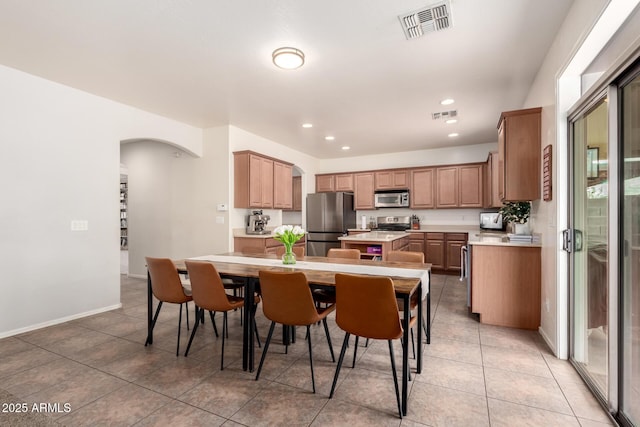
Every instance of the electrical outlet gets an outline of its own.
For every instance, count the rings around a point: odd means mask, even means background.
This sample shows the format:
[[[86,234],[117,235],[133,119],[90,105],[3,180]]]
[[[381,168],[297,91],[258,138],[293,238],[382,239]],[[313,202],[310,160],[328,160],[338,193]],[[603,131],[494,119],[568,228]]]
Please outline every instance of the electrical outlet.
[[[546,299],[545,300],[545,308],[547,313],[551,312],[550,311],[550,303],[548,298]]]
[[[70,225],[71,231],[88,231],[88,221],[86,220],[71,220],[71,224]]]

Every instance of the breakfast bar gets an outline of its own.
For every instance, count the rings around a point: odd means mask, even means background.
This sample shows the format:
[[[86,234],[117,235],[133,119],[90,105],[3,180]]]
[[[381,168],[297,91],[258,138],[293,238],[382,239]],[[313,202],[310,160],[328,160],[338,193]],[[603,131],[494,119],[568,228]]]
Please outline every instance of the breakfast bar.
[[[381,261],[386,261],[388,252],[394,250],[407,250],[409,243],[409,234],[405,232],[381,231],[374,231],[365,233],[339,237],[341,247],[348,249],[356,249],[360,250],[362,258],[371,258],[380,257]]]

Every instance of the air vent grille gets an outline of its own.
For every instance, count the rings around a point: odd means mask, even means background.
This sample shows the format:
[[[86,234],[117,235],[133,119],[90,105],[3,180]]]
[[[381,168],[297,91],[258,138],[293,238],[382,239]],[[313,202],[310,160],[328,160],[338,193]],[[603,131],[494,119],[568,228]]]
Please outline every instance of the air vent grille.
[[[448,111],[432,113],[432,118],[433,120],[446,119],[457,117],[457,110],[452,110]]]
[[[407,39],[411,39],[420,37],[429,32],[440,31],[449,28],[452,24],[449,1],[444,1],[426,7],[422,9],[403,15],[399,16],[400,21]]]

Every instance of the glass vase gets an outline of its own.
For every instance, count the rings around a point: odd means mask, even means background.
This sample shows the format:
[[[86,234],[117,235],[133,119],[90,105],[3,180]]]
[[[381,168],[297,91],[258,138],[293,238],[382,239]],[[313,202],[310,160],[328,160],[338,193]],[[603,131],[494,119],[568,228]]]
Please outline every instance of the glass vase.
[[[285,246],[285,252],[282,256],[282,260],[283,264],[287,265],[296,264],[296,258],[291,246]]]

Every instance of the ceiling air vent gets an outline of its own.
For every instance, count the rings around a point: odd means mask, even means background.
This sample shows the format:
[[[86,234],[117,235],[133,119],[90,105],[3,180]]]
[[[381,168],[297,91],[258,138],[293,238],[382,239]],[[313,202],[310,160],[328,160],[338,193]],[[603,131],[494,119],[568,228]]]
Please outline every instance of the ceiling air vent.
[[[450,110],[452,111],[448,111],[432,113],[432,116],[433,120],[446,119],[444,120],[448,119],[453,118],[457,116],[457,110]]]
[[[451,10],[449,1],[442,1],[404,15],[398,16],[407,39],[411,39],[420,37],[427,33],[447,29],[452,25]]]

